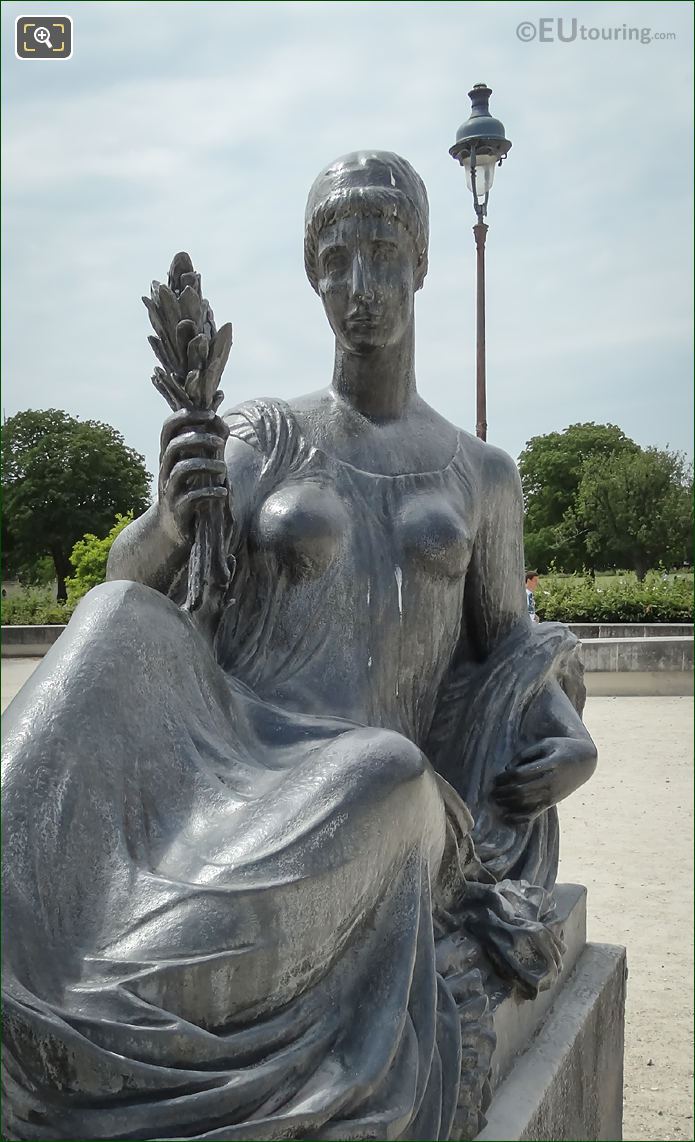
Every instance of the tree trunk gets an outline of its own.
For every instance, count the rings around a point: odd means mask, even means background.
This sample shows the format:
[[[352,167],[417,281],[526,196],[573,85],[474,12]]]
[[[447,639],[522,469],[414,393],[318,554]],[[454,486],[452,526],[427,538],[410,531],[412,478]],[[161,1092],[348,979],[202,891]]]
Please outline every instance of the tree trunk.
[[[62,548],[58,545],[51,546],[51,555],[53,559],[56,574],[57,586],[57,602],[63,602],[67,601],[66,579],[72,572],[72,567],[68,558],[65,554]]]

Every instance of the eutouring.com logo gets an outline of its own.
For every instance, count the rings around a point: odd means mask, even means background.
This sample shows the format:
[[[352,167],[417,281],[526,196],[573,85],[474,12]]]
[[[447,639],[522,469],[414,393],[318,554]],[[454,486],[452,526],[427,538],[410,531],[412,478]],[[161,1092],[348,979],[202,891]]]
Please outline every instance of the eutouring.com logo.
[[[650,28],[631,26],[626,24],[600,27],[580,24],[577,18],[550,17],[531,21],[523,21],[516,27],[516,37],[523,42],[554,43],[592,42],[600,41],[633,42],[645,45],[657,41],[676,40],[677,36],[675,32],[664,32],[654,31]]]

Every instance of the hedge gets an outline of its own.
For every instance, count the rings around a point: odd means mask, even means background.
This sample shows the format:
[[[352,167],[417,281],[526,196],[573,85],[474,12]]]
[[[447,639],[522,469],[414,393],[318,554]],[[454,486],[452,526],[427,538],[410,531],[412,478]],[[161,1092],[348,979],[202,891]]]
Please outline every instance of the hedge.
[[[3,625],[50,625],[67,623],[77,603],[56,603],[50,588],[27,588],[2,600],[1,614]]]
[[[692,577],[664,580],[658,572],[651,572],[641,584],[632,576],[616,576],[614,580],[597,585],[589,576],[542,576],[536,594],[536,608],[540,619],[574,623],[619,623],[623,622],[684,623],[693,622],[693,592]],[[52,598],[49,589],[34,588],[2,600],[2,622],[6,624],[31,625],[67,623],[78,600],[73,598],[68,603],[58,604]]]
[[[692,577],[665,580],[660,573],[650,572],[640,584],[633,576],[617,576],[609,582],[604,581],[598,586],[590,576],[555,577],[543,576],[535,595],[537,614],[541,620],[571,623],[622,623],[637,622],[660,623],[687,623],[693,621],[693,584]]]

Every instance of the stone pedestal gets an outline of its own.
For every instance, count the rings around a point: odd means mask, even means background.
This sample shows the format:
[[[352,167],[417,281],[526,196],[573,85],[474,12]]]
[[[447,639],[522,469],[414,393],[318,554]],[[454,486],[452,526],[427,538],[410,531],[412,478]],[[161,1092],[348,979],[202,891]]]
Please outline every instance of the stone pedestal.
[[[479,1142],[510,1142],[523,1139],[583,1142],[618,1142],[622,1137],[623,1036],[626,970],[625,950],[615,946],[586,944],[586,891],[578,885],[561,885],[556,890],[559,918],[557,923],[567,947],[562,973],[555,987],[532,1001],[519,1002],[512,997],[503,998],[493,1014],[498,1041],[492,1064],[493,1099],[487,1113],[488,1124],[478,1137]]]

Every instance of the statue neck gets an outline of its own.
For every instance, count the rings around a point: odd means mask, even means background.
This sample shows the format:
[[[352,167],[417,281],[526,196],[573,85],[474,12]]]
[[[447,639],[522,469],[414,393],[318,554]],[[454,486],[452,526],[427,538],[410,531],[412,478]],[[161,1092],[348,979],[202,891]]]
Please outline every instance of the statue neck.
[[[399,343],[362,354],[351,352],[336,343],[336,350],[332,386],[336,394],[356,411],[367,418],[375,420],[396,420],[402,416],[416,395],[416,384],[414,366],[414,336],[412,326]]]

